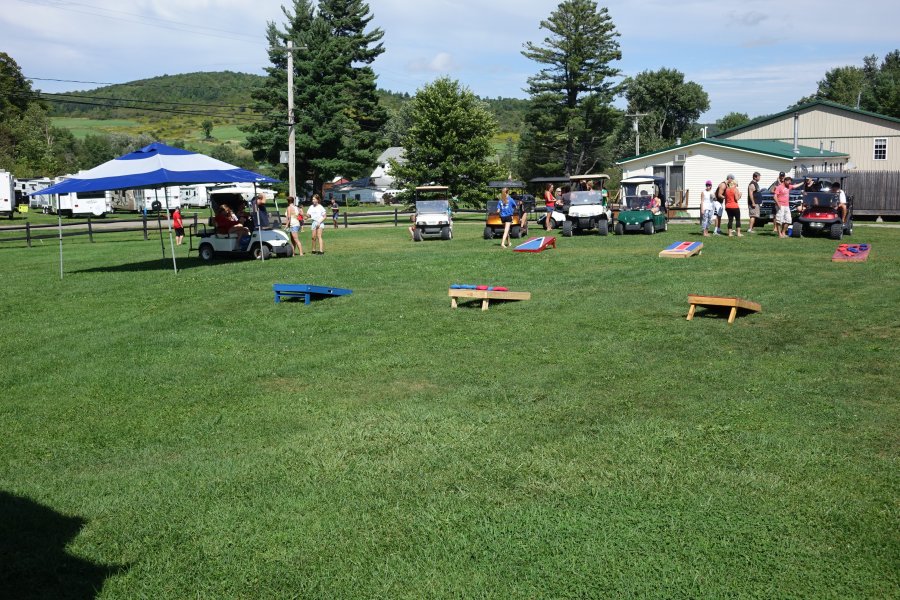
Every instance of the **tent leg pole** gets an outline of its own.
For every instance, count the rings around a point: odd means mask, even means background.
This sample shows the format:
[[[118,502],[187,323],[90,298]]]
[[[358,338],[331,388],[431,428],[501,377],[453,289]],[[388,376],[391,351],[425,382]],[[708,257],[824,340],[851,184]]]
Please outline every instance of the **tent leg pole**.
[[[167,215],[168,230],[172,255],[173,269],[176,275],[178,272],[175,253],[175,249],[172,225],[172,218],[169,210],[168,197],[168,187],[164,187],[164,197]]]

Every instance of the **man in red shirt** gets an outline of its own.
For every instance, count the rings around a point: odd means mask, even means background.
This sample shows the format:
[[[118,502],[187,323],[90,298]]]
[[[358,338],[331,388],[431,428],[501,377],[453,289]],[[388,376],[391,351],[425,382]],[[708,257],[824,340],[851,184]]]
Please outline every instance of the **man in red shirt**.
[[[790,194],[790,190],[798,188],[803,185],[803,182],[793,185],[791,176],[786,176],[782,182],[778,184],[774,191],[774,195],[777,206],[777,211],[775,217],[775,228],[780,238],[787,238],[787,229],[792,223],[789,200]]]

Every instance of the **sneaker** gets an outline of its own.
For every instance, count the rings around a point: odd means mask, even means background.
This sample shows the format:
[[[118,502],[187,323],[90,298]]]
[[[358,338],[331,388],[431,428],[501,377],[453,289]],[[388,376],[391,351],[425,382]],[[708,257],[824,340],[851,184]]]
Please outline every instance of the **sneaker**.
[[[714,237],[715,236],[717,236],[721,235],[719,231],[717,230],[713,232]]]
[[[747,230],[748,235],[749,234],[753,233],[753,229],[751,228]]]

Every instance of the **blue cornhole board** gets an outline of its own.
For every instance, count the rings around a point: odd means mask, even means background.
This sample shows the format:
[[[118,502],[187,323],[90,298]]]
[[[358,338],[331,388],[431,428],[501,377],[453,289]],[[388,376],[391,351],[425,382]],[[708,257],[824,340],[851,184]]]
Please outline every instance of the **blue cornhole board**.
[[[698,241],[690,242],[685,242],[679,241],[673,243],[659,253],[659,257],[682,258],[686,258],[692,256],[701,254],[703,243]]]
[[[311,300],[313,296],[343,296],[352,294],[352,290],[348,289],[300,284],[285,284],[275,283],[273,286],[275,303],[280,303],[282,298],[303,298],[305,304],[310,304]]]

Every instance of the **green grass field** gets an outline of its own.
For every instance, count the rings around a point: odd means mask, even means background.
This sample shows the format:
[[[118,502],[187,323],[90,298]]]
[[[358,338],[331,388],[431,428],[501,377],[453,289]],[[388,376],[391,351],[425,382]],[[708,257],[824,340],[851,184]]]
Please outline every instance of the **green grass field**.
[[[92,135],[114,133],[134,133],[143,126],[140,121],[123,119],[96,119],[61,117],[54,117],[51,119],[54,126],[70,130],[75,137],[81,139],[90,134]]]
[[[203,264],[180,247],[178,276],[161,256],[160,240],[122,234],[65,240],[65,278],[60,282],[57,242],[0,244],[0,282],[6,299],[0,375],[0,596],[90,597],[96,587],[101,598],[624,597],[888,598],[900,595],[897,370],[900,341],[900,229],[858,226],[852,241],[873,243],[871,259],[863,264],[831,264],[835,243],[826,239],[779,240],[766,233],[740,239],[710,238],[700,258],[660,260],[656,253],[674,240],[695,239],[697,226],[674,226],[664,235],[561,238],[558,250],[522,256],[480,239],[481,227],[460,224],[452,242],[410,243],[403,228],[325,230],[326,255],[258,262],[238,260]],[[451,310],[446,288],[454,282],[494,284],[532,292],[533,300]],[[687,293],[736,295],[760,302],[764,310],[728,325],[725,318],[701,314],[686,323]],[[273,281],[351,287],[353,295],[312,303],[272,303]]]

